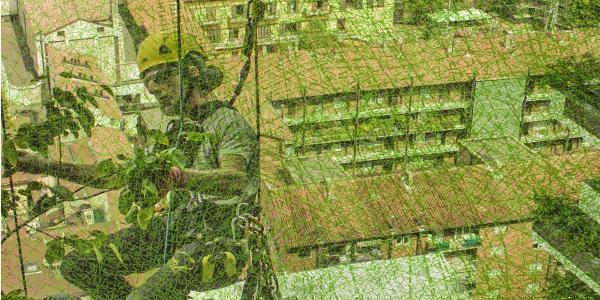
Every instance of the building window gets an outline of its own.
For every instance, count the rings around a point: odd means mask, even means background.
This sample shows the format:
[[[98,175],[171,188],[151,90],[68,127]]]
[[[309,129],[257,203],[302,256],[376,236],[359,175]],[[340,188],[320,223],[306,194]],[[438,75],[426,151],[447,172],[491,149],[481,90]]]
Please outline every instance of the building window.
[[[275,53],[277,50],[277,46],[275,45],[267,45],[266,48],[266,52],[269,53]]]
[[[266,15],[271,16],[276,16],[277,10],[277,3],[275,2],[270,2],[272,3],[267,3],[266,11]]]
[[[494,228],[494,232],[496,235],[500,235],[505,233],[507,230],[507,225],[498,225],[500,226],[495,226]]]
[[[298,33],[299,31],[299,24],[297,23],[286,23],[288,24],[283,24],[281,25],[283,30],[282,29],[283,34],[288,35],[292,34],[294,35]]]
[[[36,274],[42,273],[42,272],[40,268],[39,263],[35,262],[31,262],[29,263],[25,263],[24,266],[25,271],[25,275]]]
[[[220,42],[221,37],[220,36],[220,31],[218,27],[219,26],[210,26],[212,27],[207,27],[206,30],[207,37],[210,42],[215,43]]]
[[[305,248],[297,250],[296,254],[297,254],[299,258],[309,258],[311,255],[311,250],[308,248]]]
[[[375,240],[373,241],[368,241],[360,242],[356,243],[353,260],[355,262],[361,262],[375,260],[379,260],[383,258],[383,254],[381,250],[380,241]]]
[[[234,42],[238,41],[239,37],[239,28],[233,28],[229,29],[229,40],[230,42]]]
[[[263,25],[265,26],[260,26],[258,29],[259,38],[269,38],[271,35],[271,26],[269,25]]]
[[[206,21],[215,21],[216,19],[216,8],[214,7],[208,7],[210,8],[206,8]]]
[[[396,239],[396,245],[403,246],[409,245],[410,241],[410,236],[406,235],[402,236],[401,236],[397,238]]]
[[[288,0],[287,6],[288,10],[288,13],[297,13],[298,11],[298,1],[296,0]]]
[[[323,10],[325,7],[325,0],[316,0],[315,5],[315,9],[319,10]]]
[[[244,17],[244,10],[245,6],[243,5],[234,5],[232,8],[232,18],[237,19],[235,18],[240,18]]]
[[[384,0],[367,0],[367,8],[382,7],[384,6]]]
[[[62,37],[66,36],[65,35],[65,31],[58,31],[57,34],[57,36]]]
[[[337,29],[341,31],[345,31],[346,27],[346,20],[344,19],[338,19],[337,22]]]
[[[362,8],[362,0],[341,0],[342,2],[342,7],[343,9],[352,8],[358,9]]]

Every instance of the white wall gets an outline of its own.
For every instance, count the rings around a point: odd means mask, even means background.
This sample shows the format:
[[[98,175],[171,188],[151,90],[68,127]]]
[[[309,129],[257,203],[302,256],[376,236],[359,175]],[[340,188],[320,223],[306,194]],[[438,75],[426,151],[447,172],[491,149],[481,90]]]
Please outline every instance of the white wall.
[[[0,0],[1,2],[1,16],[4,16],[15,15],[18,13],[17,10],[17,0]]]

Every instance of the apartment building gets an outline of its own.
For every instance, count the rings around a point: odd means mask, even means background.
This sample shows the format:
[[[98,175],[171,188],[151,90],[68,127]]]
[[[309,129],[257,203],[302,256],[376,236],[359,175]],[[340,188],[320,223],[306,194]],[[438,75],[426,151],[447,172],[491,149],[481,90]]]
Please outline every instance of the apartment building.
[[[267,53],[306,47],[304,39],[323,39],[320,44],[329,43],[330,47],[340,42],[379,43],[390,41],[402,41],[420,38],[441,30],[447,35],[476,35],[480,34],[493,35],[506,31],[515,32],[536,28],[553,29],[559,22],[558,17],[565,9],[560,1],[523,1],[514,7],[503,8],[501,4],[490,1],[476,1],[466,0],[435,3],[415,3],[408,1],[376,0],[282,0],[264,1],[265,7],[264,19],[258,24],[259,51]],[[247,2],[235,0],[219,1],[203,1],[185,0],[182,12],[185,27],[198,27],[219,55],[236,57],[240,55],[245,33]],[[140,1],[129,1],[129,5],[135,10],[134,14],[147,15],[142,22],[146,28],[172,28],[175,22],[174,3],[161,4],[144,1],[146,5],[142,6]],[[498,10],[510,10],[512,14],[500,17]],[[429,21],[431,26],[424,28],[418,27],[425,21]],[[156,18],[156,13],[162,14],[163,18]],[[155,24],[164,21],[170,24]]]
[[[262,97],[271,103],[280,122],[289,128],[294,137],[283,143],[282,156],[290,158],[318,157],[332,160],[354,175],[387,173],[402,170],[441,165],[463,164],[459,152],[473,143],[486,144],[508,137],[516,142],[511,151],[521,151],[522,145],[539,155],[571,153],[583,144],[597,143],[596,138],[563,114],[566,96],[542,83],[544,65],[559,58],[564,53],[544,54],[544,47],[550,47],[551,40],[538,52],[525,44],[514,44],[512,50],[504,48],[504,40],[500,38],[479,41],[463,38],[460,47],[448,53],[444,46],[434,43],[418,43],[398,49],[361,48],[344,52],[337,57],[324,55],[316,56],[303,52],[284,58],[280,56],[264,56],[263,65],[270,70],[261,80],[271,83],[262,89]],[[585,51],[574,43],[567,46],[567,39],[560,38],[565,53]],[[538,39],[528,35],[513,37],[522,42]],[[548,60],[544,63],[532,61],[533,52]],[[431,50],[426,55],[419,51],[423,47]],[[581,35],[581,43],[589,43],[589,39]],[[494,61],[490,56],[497,53]]]
[[[438,253],[444,257],[449,272],[454,274],[458,289],[477,299],[535,298],[541,296],[548,270],[549,254],[538,247],[532,237],[532,214],[535,209],[533,198],[536,193],[543,191],[551,195],[562,196],[575,200],[578,196],[579,178],[594,176],[598,171],[599,152],[563,156],[553,161],[537,159],[508,164],[490,170],[484,165],[461,167],[438,168],[414,173],[410,179],[397,174],[334,182],[329,186],[316,184],[273,189],[264,200],[276,252],[277,268],[281,271],[293,272],[342,264]]]

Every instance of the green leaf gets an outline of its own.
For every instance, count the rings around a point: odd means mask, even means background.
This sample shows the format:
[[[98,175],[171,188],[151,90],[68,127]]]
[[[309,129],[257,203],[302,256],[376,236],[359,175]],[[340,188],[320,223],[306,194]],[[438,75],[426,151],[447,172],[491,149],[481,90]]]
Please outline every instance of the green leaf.
[[[57,95],[60,95],[57,97],[55,97],[58,103],[65,108],[74,109],[76,109],[78,105],[80,105],[78,100],[72,92],[68,91],[63,91]]]
[[[108,93],[113,97],[115,96],[114,93],[110,87],[106,85],[100,85],[102,89],[106,91]]]
[[[127,189],[123,189],[119,195],[118,202],[118,208],[121,213],[125,215],[130,211],[132,205],[135,201],[135,197],[133,193],[129,190]]]
[[[18,190],[17,193],[25,197],[31,197],[32,195],[30,190],[28,189],[24,189],[22,190]]]
[[[33,181],[27,184],[27,190],[32,191],[37,190],[41,190],[45,185],[42,183],[37,181]]]
[[[2,188],[1,193],[2,201],[0,201],[1,209],[1,213],[2,217],[7,217],[10,211],[15,209],[16,207],[10,199],[10,191],[3,189]]]
[[[74,75],[70,72],[68,72],[64,71],[59,74],[59,75],[65,78],[72,78],[73,76]]]
[[[178,149],[174,149],[176,150],[173,150],[169,158],[169,162],[174,165],[180,168],[184,168],[185,167],[187,158],[184,152]]]
[[[53,193],[59,198],[61,202],[66,201],[73,201],[75,200],[73,194],[70,190],[63,186],[58,185],[60,186],[55,186],[49,187],[52,192]]]
[[[53,143],[53,137],[58,135],[62,132],[55,131],[57,130],[49,124],[49,121],[40,125],[29,123],[24,124],[19,127],[17,134],[15,138],[15,142],[19,147],[24,148],[28,148],[37,152],[38,152],[46,157],[48,156],[48,146]]]
[[[137,115],[137,122],[136,124],[137,134],[145,138],[147,137],[149,131],[147,126],[140,112]]]
[[[76,237],[72,237],[64,240],[70,245],[77,251],[86,254],[90,254],[93,249],[93,242],[89,240],[84,240]]]
[[[117,258],[121,263],[124,263],[121,255],[118,249],[114,243],[109,243],[109,247],[110,247]]]
[[[1,299],[6,300],[36,300],[32,298],[25,296],[23,290],[19,289],[15,290],[14,290],[5,295],[4,292],[1,293],[2,297],[0,297]]]
[[[99,248],[94,242],[92,245],[92,248],[95,254],[97,261],[101,262],[103,260],[103,256],[99,249]]]
[[[54,239],[56,240],[49,241],[46,245],[46,249],[45,258],[48,263],[51,264],[55,262],[60,261],[64,258],[65,254],[65,250],[64,241],[61,239]]]
[[[140,228],[144,230],[146,230],[154,214],[154,207],[153,208],[152,206],[141,209],[137,215],[137,222]]]
[[[88,136],[91,136],[91,129],[95,124],[95,119],[93,114],[86,108],[82,106],[78,108],[77,113],[78,111],[78,117],[79,123]]]
[[[116,168],[114,163],[113,163],[111,159],[107,159],[98,163],[96,166],[95,172],[97,176],[102,177],[108,176],[113,174],[114,173]]]
[[[131,206],[125,217],[126,222],[130,224],[134,223],[137,219],[137,215],[140,209],[138,205],[134,202]]]
[[[5,141],[3,144],[3,154],[4,160],[8,162],[9,163],[11,167],[15,167],[17,164],[17,153],[14,141],[10,139]]]
[[[41,213],[46,212],[52,208],[58,203],[58,199],[57,196],[54,196],[42,195],[40,199],[35,203],[32,209],[32,214],[36,215]]]
[[[157,189],[155,184],[148,179],[146,178],[144,178],[142,182],[142,184],[143,192],[145,197],[157,197],[158,193]]]
[[[74,116],[72,112],[68,110],[64,110],[63,113],[63,121],[66,125],[68,129],[75,137],[75,138],[79,138],[79,131],[80,127],[78,123],[76,121]],[[64,135],[68,132],[63,132]]]
[[[209,133],[203,132],[205,133],[195,132],[188,132],[186,135],[186,140],[200,143],[204,141],[209,138]]]
[[[108,235],[105,233],[101,231],[97,230],[94,230],[90,232],[89,237],[93,237],[95,239],[91,241],[95,244],[93,245],[95,245],[99,247],[108,239]]]
[[[79,87],[78,89],[77,87],[76,93],[79,98],[85,102],[89,102],[91,104],[96,108],[98,108],[98,104],[95,98],[91,95],[90,95],[85,87]]]

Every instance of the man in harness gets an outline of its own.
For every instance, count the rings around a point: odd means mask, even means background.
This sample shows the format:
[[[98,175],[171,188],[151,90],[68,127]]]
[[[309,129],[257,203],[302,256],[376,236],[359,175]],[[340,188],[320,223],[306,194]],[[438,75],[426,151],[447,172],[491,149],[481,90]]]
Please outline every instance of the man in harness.
[[[240,270],[246,261],[242,247],[234,241],[233,223],[241,207],[253,209],[259,181],[256,133],[241,114],[227,103],[209,99],[211,92],[222,83],[223,75],[215,66],[207,66],[203,49],[194,36],[181,34],[181,54],[178,53],[178,32],[167,32],[149,36],[139,45],[137,62],[146,87],[158,100],[164,114],[183,118],[184,122],[176,120],[170,122],[166,132],[171,145],[175,145],[187,155],[186,168],[173,167],[167,172],[172,183],[170,209],[156,205],[157,211],[163,210],[162,215],[153,217],[146,230],[134,225],[110,235],[101,248],[103,258],[100,262],[93,253],[87,254],[72,251],[64,259],[60,269],[65,279],[96,299],[186,299],[191,290],[208,290],[225,286],[237,281]],[[19,156],[19,165],[23,171],[33,173],[51,173],[76,182],[81,182],[80,174],[94,173],[89,166],[71,165],[53,168],[59,164],[31,154]],[[158,271],[134,290],[122,276],[142,272],[159,267]],[[190,142],[183,138],[188,131],[199,131],[209,136],[201,142]],[[121,255],[122,263],[108,246],[113,243]],[[164,250],[170,259],[164,265],[163,260]],[[178,57],[181,57],[181,80],[179,76]],[[178,102],[182,83],[183,103]],[[164,195],[167,189],[158,190]]]

